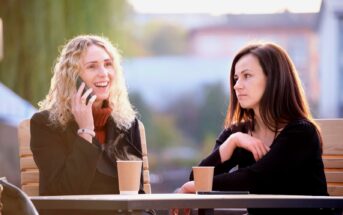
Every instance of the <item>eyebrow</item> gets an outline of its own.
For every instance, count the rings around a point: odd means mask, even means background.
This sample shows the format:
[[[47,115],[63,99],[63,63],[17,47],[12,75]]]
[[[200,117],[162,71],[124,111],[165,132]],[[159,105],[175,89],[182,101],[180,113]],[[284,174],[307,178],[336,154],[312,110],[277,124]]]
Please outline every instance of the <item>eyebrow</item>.
[[[96,61],[93,61],[85,62],[85,65],[96,63],[98,63],[98,61],[94,60]],[[114,61],[110,58],[106,58],[108,59],[104,59],[104,62],[110,62],[108,61],[112,62]]]
[[[85,62],[85,65],[90,64],[97,63],[97,61],[88,61],[90,62]]]
[[[245,69],[239,73],[242,74],[246,73],[250,71],[249,69]],[[234,75],[237,75],[239,74],[236,74],[236,71]]]

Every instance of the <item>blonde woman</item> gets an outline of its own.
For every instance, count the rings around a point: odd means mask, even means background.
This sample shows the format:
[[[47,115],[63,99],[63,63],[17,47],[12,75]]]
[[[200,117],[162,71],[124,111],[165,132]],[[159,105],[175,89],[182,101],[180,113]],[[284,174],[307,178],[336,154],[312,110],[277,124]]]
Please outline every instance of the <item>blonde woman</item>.
[[[91,35],[81,35],[70,40],[63,48],[55,64],[49,92],[44,100],[39,103],[40,111],[31,118],[31,147],[35,161],[40,171],[40,185],[39,189],[40,195],[99,194],[119,194],[116,164],[116,160],[121,159],[141,160],[142,156],[138,123],[135,111],[129,101],[125,82],[120,64],[120,56],[117,50],[107,38]],[[144,192],[142,188],[142,180],[140,193]],[[78,78],[81,84],[77,86]]]

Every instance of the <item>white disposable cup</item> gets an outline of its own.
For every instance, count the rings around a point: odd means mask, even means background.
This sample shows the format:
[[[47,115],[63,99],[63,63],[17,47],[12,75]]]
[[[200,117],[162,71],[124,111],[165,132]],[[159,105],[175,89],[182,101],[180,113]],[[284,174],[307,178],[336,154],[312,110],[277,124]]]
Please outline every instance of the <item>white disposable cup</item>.
[[[120,194],[138,194],[140,183],[141,176],[142,162],[141,160],[118,160],[117,163],[118,178],[119,184],[119,188]]]
[[[212,166],[195,166],[191,169],[193,169],[193,171],[195,186],[196,192],[207,192],[212,191],[212,187],[214,171],[214,167]]]

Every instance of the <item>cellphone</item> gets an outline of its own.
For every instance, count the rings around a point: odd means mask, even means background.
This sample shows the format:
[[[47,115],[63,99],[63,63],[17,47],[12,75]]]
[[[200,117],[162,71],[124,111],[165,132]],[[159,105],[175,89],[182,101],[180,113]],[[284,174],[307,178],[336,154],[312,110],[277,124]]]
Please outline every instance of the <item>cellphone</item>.
[[[226,195],[241,194],[249,194],[249,191],[210,191],[206,192],[198,192],[198,194],[214,195]]]
[[[84,82],[81,78],[80,76],[77,77],[76,86],[76,90],[78,90],[83,82]],[[89,101],[94,94],[91,92],[86,99],[86,105],[87,105]],[[86,84],[82,93],[82,96],[89,88]]]

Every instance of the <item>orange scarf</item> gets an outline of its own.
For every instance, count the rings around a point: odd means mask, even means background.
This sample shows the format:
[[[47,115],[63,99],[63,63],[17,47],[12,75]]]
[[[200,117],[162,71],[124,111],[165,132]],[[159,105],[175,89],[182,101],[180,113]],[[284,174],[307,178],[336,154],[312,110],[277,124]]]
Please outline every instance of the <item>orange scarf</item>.
[[[106,127],[105,127],[107,120],[110,115],[112,110],[110,107],[96,108],[93,107],[92,109],[94,121],[95,131],[97,140],[102,144],[106,143],[105,142],[106,136]]]

